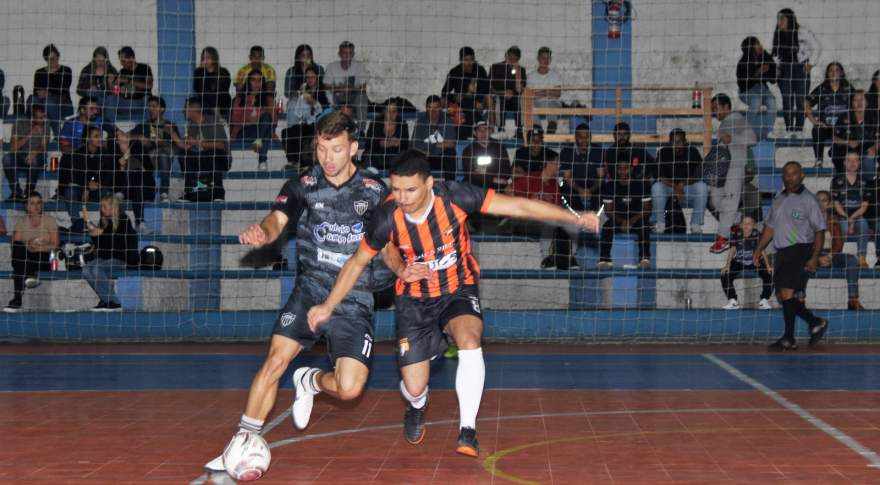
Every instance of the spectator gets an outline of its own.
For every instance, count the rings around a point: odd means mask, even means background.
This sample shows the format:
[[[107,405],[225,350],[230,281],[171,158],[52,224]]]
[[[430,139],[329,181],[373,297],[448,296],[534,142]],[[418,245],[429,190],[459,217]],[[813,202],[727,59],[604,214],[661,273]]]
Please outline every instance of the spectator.
[[[598,269],[611,269],[613,265],[611,255],[614,234],[619,233],[635,234],[637,238],[639,261],[638,268],[643,269],[650,269],[650,227],[648,221],[651,208],[651,200],[649,184],[644,178],[638,178],[634,176],[635,168],[627,159],[621,159],[614,164],[615,172],[614,180],[604,183],[601,192],[601,197],[607,216],[607,221],[603,224],[600,236],[600,259],[598,265]]]
[[[655,162],[654,157],[650,155],[644,147],[631,144],[631,130],[629,126],[626,122],[618,122],[614,127],[612,132],[613,142],[603,153],[603,166],[607,167],[606,172],[610,174],[619,162],[626,162],[630,164],[632,168],[632,178],[648,180],[655,177],[654,170]]]
[[[38,271],[51,271],[50,262],[50,252],[59,247],[59,239],[58,226],[56,221],[53,217],[43,213],[43,201],[41,195],[37,192],[31,192],[28,197],[26,209],[28,213],[16,223],[12,237],[11,258],[13,273],[14,296],[4,308],[5,312],[18,312],[22,306],[22,297],[25,287],[34,288],[39,285]]]
[[[850,108],[847,116],[838,118],[834,127],[833,141],[831,151],[831,157],[836,173],[844,172],[843,162],[846,155],[849,151],[854,151],[862,157],[862,164],[860,168],[862,176],[869,179],[874,177],[877,166],[876,162],[878,151],[878,135],[880,131],[876,112],[867,112],[866,107],[866,96],[863,90],[853,90],[850,100]]]
[[[602,163],[602,147],[591,143],[591,129],[589,124],[581,123],[575,129],[574,135],[575,143],[571,146],[564,147],[560,153],[560,172],[566,183],[577,191],[585,194],[583,198],[574,198],[572,202],[576,210],[586,210],[597,205],[598,197],[605,174],[605,169]],[[581,204],[580,208],[577,203]]]
[[[230,73],[227,69],[221,66],[219,52],[213,46],[206,46],[201,53],[199,66],[193,73],[193,93],[200,98],[203,109],[216,117],[228,120],[231,107],[230,87],[231,83]]]
[[[770,55],[765,52],[759,40],[754,37],[747,37],[741,42],[742,55],[736,67],[737,82],[741,99],[748,107],[747,119],[760,139],[766,138],[773,130],[777,112],[775,98],[769,89],[769,84],[775,84],[777,80],[776,64]],[[762,106],[766,110],[761,113]]]
[[[145,170],[151,174],[155,171],[159,174],[160,184],[159,189],[161,202],[169,201],[170,174],[172,161],[175,156],[173,141],[169,133],[169,129],[179,134],[179,129],[173,122],[165,118],[166,103],[163,98],[156,96],[150,96],[148,103],[148,120],[136,126],[130,133],[132,141],[136,143],[135,153],[141,164],[141,169]]]
[[[714,207],[718,214],[718,225],[715,240],[709,250],[713,253],[720,253],[729,249],[729,241],[731,234],[731,228],[736,220],[741,198],[745,174],[745,168],[748,158],[748,147],[757,142],[757,138],[745,116],[740,113],[732,111],[731,100],[726,94],[721,93],[712,98],[712,110],[720,122],[717,135],[717,141],[719,146],[727,148],[731,156],[729,165],[723,186],[714,186],[710,188],[710,195]]]
[[[80,215],[83,204],[89,201],[97,202],[103,194],[112,193],[116,182],[115,168],[116,164],[111,152],[106,149],[104,145],[102,129],[96,126],[88,126],[86,134],[86,143],[74,152],[71,158],[70,180],[63,186],[59,186],[59,193],[65,204],[72,223],[70,232],[81,234],[85,229],[84,219]]]
[[[311,66],[317,75],[317,81],[316,88],[323,89],[324,68],[315,62],[311,46],[304,44],[300,44],[295,51],[295,60],[293,65],[287,71],[285,75],[284,94],[288,101],[288,118],[292,117],[292,110],[296,100],[300,97],[300,93],[307,88],[307,75],[306,70]]]
[[[0,71],[0,119],[4,118],[8,115],[10,102],[9,103],[9,98],[4,95],[5,79],[5,74],[1,68]]]
[[[245,89],[246,82],[252,72],[258,71],[262,74],[265,84],[266,91],[274,95],[277,75],[273,67],[265,62],[265,53],[263,47],[258,45],[253,45],[249,51],[249,63],[244,65],[237,71],[235,79],[235,87],[238,94]]]
[[[833,202],[833,211],[840,219],[841,230],[845,237],[854,236],[857,241],[857,252],[859,267],[868,268],[866,260],[867,246],[870,238],[868,223],[864,216],[868,209],[869,201],[868,185],[859,174],[862,159],[857,151],[851,151],[846,153],[845,162],[845,173],[835,176],[831,183],[831,194]]]
[[[474,141],[464,149],[462,156],[462,164],[467,172],[466,180],[473,185],[485,188],[491,188],[497,191],[504,191],[510,183],[511,167],[506,148],[499,143],[491,139],[489,135],[489,127],[487,121],[478,121],[473,129],[475,137]]]
[[[873,73],[870,85],[866,95],[866,110],[869,114],[869,116],[876,116],[880,117],[880,103],[878,103],[878,97],[880,97],[880,70],[878,70]],[[0,71],[0,76],[2,76],[2,71]]]
[[[741,308],[738,302],[737,293],[734,286],[734,282],[743,271],[757,271],[758,275],[762,281],[762,288],[758,308],[762,310],[768,310],[772,309],[768,300],[772,294],[772,284],[771,265],[765,252],[762,257],[760,263],[756,268],[753,258],[753,253],[762,233],[755,226],[755,220],[748,216],[744,216],[730,241],[730,251],[721,272],[721,281],[724,292],[729,302],[723,306],[723,310],[736,310]]]
[[[562,270],[575,269],[580,268],[574,255],[579,236],[578,228],[565,225],[541,223],[537,224],[531,221],[515,220],[513,233],[533,236],[537,232],[542,241],[541,246],[541,269],[549,269],[556,268]],[[560,190],[558,182],[560,163],[554,152],[552,157],[545,163],[540,171],[531,172],[524,176],[516,177],[511,186],[511,190],[514,196],[547,202],[558,206],[561,205]]]
[[[371,123],[366,138],[368,144],[364,157],[370,165],[378,170],[387,170],[391,168],[393,162],[399,154],[409,149],[410,138],[408,124],[401,119],[401,107],[398,100],[390,97],[383,105],[380,119]]]
[[[72,71],[69,67],[60,64],[60,52],[54,44],[49,44],[43,49],[42,56],[48,65],[40,68],[35,72],[33,86],[33,96],[31,104],[43,104],[46,108],[46,113],[51,131],[57,136],[61,121],[73,114],[73,109],[70,94],[70,89],[72,82]]]
[[[354,60],[355,52],[355,45],[347,40],[339,45],[338,54],[339,60],[327,65],[324,75],[324,81],[332,90],[334,99],[332,100],[335,105],[350,105],[355,113],[354,117],[359,126],[359,130],[363,131],[366,122],[368,101],[366,92],[369,78],[364,63]]]
[[[442,110],[441,99],[438,95],[431,95],[426,100],[424,113],[418,113],[413,138],[413,147],[426,154],[433,170],[440,173],[441,178],[451,180],[456,176],[455,129],[452,123]]]
[[[819,252],[818,267],[837,269],[844,269],[847,283],[848,295],[848,310],[864,310],[859,298],[859,261],[851,254],[844,253],[843,249],[845,236],[840,224],[834,214],[831,194],[827,191],[817,191],[816,198],[824,215],[827,228],[825,235],[823,249]]]
[[[448,108],[453,108],[457,104],[461,109],[464,119],[459,128],[458,139],[468,139],[472,134],[470,131],[477,119],[480,112],[487,111],[489,115],[489,124],[493,124],[494,114],[494,103],[491,94],[489,77],[484,67],[477,62],[473,48],[464,45],[459,51],[459,64],[451,69],[447,75],[441,93],[445,100]]]
[[[120,130],[116,134],[114,147],[112,149],[113,156],[116,163],[114,186],[114,191],[117,195],[121,193],[131,202],[132,210],[135,217],[135,226],[140,234],[148,234],[152,231],[145,224],[144,213],[144,201],[152,201],[155,197],[156,188],[154,174],[155,167],[150,163],[150,158],[142,156],[145,151],[140,146],[145,138],[134,138],[130,134]],[[173,127],[169,129],[160,128],[167,137],[168,130],[176,129]]]
[[[802,131],[805,119],[803,106],[805,97],[809,90],[810,70],[819,58],[820,48],[817,40],[813,33],[799,24],[793,10],[786,8],[778,11],[771,55],[779,61],[778,86],[782,95],[783,115],[787,135],[794,136]]]
[[[3,157],[3,168],[11,194],[7,202],[25,201],[35,189],[38,180],[46,165],[46,157],[49,135],[49,127],[45,106],[41,104],[35,104],[31,106],[29,118],[18,119],[13,126],[9,148]],[[26,175],[26,184],[24,192],[19,185],[19,179],[22,174]]]
[[[88,232],[95,247],[96,258],[83,266],[83,276],[99,297],[99,303],[91,310],[100,312],[121,311],[122,307],[116,294],[112,280],[117,277],[127,267],[137,266],[139,262],[138,240],[137,235],[128,217],[121,208],[119,199],[114,194],[107,194],[100,199],[100,217],[98,225],[88,223]]]
[[[811,133],[812,136],[816,168],[823,166],[825,144],[833,139],[834,127],[839,119],[844,118],[849,111],[850,99],[852,88],[847,79],[843,66],[837,62],[830,62],[826,68],[825,73],[825,80],[810,93],[804,100],[804,108],[806,116],[813,125]]]
[[[131,46],[124,46],[118,52],[118,56],[121,66],[115,85],[111,88],[114,94],[106,98],[104,105],[104,115],[111,123],[120,120],[140,121],[145,118],[147,98],[151,93],[153,85],[153,74],[149,65],[137,62],[135,52]]]
[[[288,126],[284,132],[285,150],[289,167],[299,170],[313,164],[312,152],[313,148],[311,143],[315,133],[315,124],[320,116],[331,107],[330,95],[321,88],[318,66],[309,64],[305,69],[304,82],[296,92],[296,98],[289,98],[287,120]]]
[[[177,133],[165,125],[176,147],[184,152],[182,167],[184,174],[185,191],[181,201],[200,201],[223,200],[225,196],[223,185],[223,175],[229,170],[231,163],[228,142],[223,125],[212,116],[204,113],[198,97],[190,97],[186,102],[184,110],[188,122],[185,132],[185,138],[181,139]]]
[[[514,153],[514,158],[512,166],[512,172],[514,176],[525,176],[533,172],[539,172],[543,171],[545,165],[548,160],[553,159],[558,160],[559,158],[556,152],[546,147],[543,142],[544,132],[540,125],[535,125],[529,132],[528,146],[524,146],[517,149]]]
[[[274,107],[274,94],[267,89],[262,73],[257,70],[252,70],[248,76],[246,86],[234,97],[230,126],[230,139],[251,142],[254,151],[258,153],[258,169],[262,171],[268,170],[268,150],[273,138],[273,127],[276,121],[276,111]]]
[[[73,118],[68,118],[63,124],[59,138],[59,148],[62,154],[59,164],[58,195],[62,194],[66,186],[71,182],[73,165],[72,156],[74,152],[85,145],[88,129],[93,126],[106,129],[100,116],[97,101],[87,96],[79,98],[77,116]]]
[[[533,104],[535,108],[559,108],[563,106],[560,100],[561,93],[562,79],[559,73],[550,67],[552,56],[552,52],[549,47],[544,46],[539,49],[537,56],[538,67],[527,82],[527,87],[534,89],[533,95],[534,99]],[[552,134],[556,132],[558,115],[546,115],[548,121],[547,132]],[[539,120],[545,116],[538,116]]]
[[[657,167],[657,181],[652,184],[651,193],[656,232],[663,233],[666,229],[665,211],[670,194],[681,202],[687,201],[689,206],[693,209],[690,228],[692,234],[701,234],[705,210],[708,199],[708,186],[701,180],[702,172],[702,157],[697,149],[693,146],[688,144],[686,134],[682,129],[673,129],[669,135],[669,145],[661,148],[658,152],[656,161]]]
[[[492,94],[498,97],[501,115],[497,125],[502,128],[507,117],[513,117],[518,128],[517,138],[521,138],[520,96],[527,83],[526,70],[519,63],[521,56],[521,50],[516,46],[511,46],[507,50],[503,61],[492,65],[490,71],[490,85]]]
[[[79,81],[77,85],[77,94],[83,97],[89,97],[95,100],[100,108],[104,107],[106,97],[112,94],[112,88],[116,83],[118,72],[109,59],[109,54],[107,50],[104,46],[99,46],[93,52],[92,61],[81,70]]]

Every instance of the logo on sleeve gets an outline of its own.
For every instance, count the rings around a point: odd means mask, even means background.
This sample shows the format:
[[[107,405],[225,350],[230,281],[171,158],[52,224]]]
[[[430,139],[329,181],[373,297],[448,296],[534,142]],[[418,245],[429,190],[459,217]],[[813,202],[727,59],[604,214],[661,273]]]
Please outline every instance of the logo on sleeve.
[[[354,210],[359,216],[363,216],[369,207],[369,202],[366,200],[358,200],[354,202]]]
[[[380,183],[373,179],[369,178],[364,178],[363,180],[363,184],[368,188],[375,191],[376,192],[381,192],[382,190],[382,186]]]
[[[286,204],[288,200],[288,197],[284,195],[279,195],[275,198],[275,202],[281,204]]]
[[[306,186],[311,186],[316,185],[317,181],[316,177],[307,175],[300,178],[301,182],[301,183]]]

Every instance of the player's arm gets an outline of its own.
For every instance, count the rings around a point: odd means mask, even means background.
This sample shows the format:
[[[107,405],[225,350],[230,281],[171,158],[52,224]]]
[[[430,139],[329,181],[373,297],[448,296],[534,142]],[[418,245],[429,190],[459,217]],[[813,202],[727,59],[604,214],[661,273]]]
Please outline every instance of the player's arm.
[[[278,238],[288,222],[288,217],[283,211],[277,210],[273,210],[262,220],[260,224],[254,224],[249,227],[239,235],[239,242],[244,245],[261,246],[272,243]]]
[[[598,232],[599,226],[599,219],[594,212],[573,213],[547,202],[505,195],[496,193],[492,198],[485,213],[498,216],[537,220],[542,221],[553,221],[575,225],[582,227],[593,232]]]
[[[429,278],[432,272],[426,263],[415,263],[407,265],[401,257],[398,249],[393,243],[389,242],[382,250],[383,263],[399,278],[405,282],[409,283]]]
[[[335,308],[348,294],[352,290],[361,274],[377,253],[377,252],[363,242],[354,255],[349,258],[343,266],[336,278],[333,288],[324,302],[311,308],[308,313],[308,322],[311,330],[315,331],[317,327],[331,316]]]

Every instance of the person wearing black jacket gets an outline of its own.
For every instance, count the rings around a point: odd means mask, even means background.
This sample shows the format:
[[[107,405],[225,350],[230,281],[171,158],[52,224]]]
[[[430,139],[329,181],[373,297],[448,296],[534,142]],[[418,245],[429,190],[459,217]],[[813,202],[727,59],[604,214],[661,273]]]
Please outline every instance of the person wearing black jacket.
[[[777,83],[777,70],[775,61],[763,48],[759,40],[754,37],[747,37],[741,42],[742,56],[737,65],[736,73],[740,99],[748,106],[747,118],[760,139],[764,139],[773,129],[777,113],[775,96],[769,91],[769,84]],[[762,112],[762,107],[766,109]]]
[[[116,164],[112,155],[104,146],[102,129],[97,126],[92,126],[87,129],[85,144],[74,152],[71,158],[70,181],[60,191],[61,198],[65,203],[72,222],[71,232],[82,233],[85,228],[83,220],[80,215],[83,203],[89,201],[97,201],[100,194],[112,192],[115,182]]]
[[[848,113],[853,87],[848,81],[843,66],[838,62],[831,62],[826,67],[824,81],[814,89],[804,100],[805,116],[813,123],[812,134],[816,168],[822,166],[826,143],[832,141],[835,127],[837,120],[846,117]]]
[[[88,223],[88,231],[95,248],[96,258],[83,266],[83,274],[88,283],[95,291],[99,298],[99,302],[91,311],[121,311],[121,306],[113,285],[112,279],[128,266],[137,266],[139,262],[138,240],[137,235],[128,217],[122,209],[118,198],[111,193],[101,197],[100,208],[100,219],[97,225]]]
[[[395,99],[391,98],[386,100],[380,118],[371,123],[366,136],[367,148],[363,156],[368,162],[369,166],[382,170],[390,169],[398,155],[409,149],[410,136],[408,124],[403,121],[400,113],[401,107]]]
[[[866,180],[874,178],[876,171],[876,161],[880,144],[877,137],[880,132],[880,120],[878,120],[876,111],[867,111],[866,106],[866,93],[862,90],[858,89],[851,92],[848,116],[838,118],[834,126],[833,139],[830,155],[836,174],[841,174],[845,171],[844,160],[848,151],[855,151],[862,157],[861,174],[862,178]]]
[[[219,53],[216,48],[209,46],[202,49],[200,66],[193,73],[193,92],[199,97],[203,109],[212,115],[216,114],[228,121],[231,104],[230,90],[231,80],[229,71],[220,65]]]

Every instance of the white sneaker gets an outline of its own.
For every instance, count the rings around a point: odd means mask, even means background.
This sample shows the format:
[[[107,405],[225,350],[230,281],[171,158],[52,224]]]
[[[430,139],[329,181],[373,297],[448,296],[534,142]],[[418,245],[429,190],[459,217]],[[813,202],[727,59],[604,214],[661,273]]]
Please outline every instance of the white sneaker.
[[[728,303],[722,307],[725,310],[736,310],[740,309],[740,305],[739,305],[737,300],[735,299],[730,299]]]
[[[223,458],[222,454],[215,458],[204,465],[204,469],[209,471],[216,472],[226,472],[225,467],[223,462]]]
[[[638,265],[639,269],[645,270],[650,269],[650,260],[646,258],[641,260]]]
[[[169,200],[169,194],[165,192],[164,192],[160,194],[160,201],[163,202],[168,202]]]
[[[613,268],[613,263],[609,261],[600,261],[596,267],[600,270],[609,270]]]
[[[264,172],[268,171],[268,166],[267,162],[260,162],[258,165],[258,170],[262,172]]]
[[[758,308],[761,310],[772,310],[772,307],[769,301],[765,298],[759,301]]]
[[[142,222],[138,225],[137,230],[137,232],[142,235],[147,235],[152,234],[153,231],[144,223],[146,222]]]
[[[692,224],[690,228],[690,233],[693,234],[702,234],[702,227],[704,227],[700,224]]]
[[[654,229],[655,234],[663,234],[665,230],[665,223],[656,223]]]
[[[41,283],[40,279],[36,277],[27,277],[24,282],[26,288],[31,289],[38,287]]]
[[[258,152],[261,150],[263,143],[262,139],[255,139],[252,144],[252,148],[254,152]]]
[[[307,389],[303,383],[305,379],[312,379],[315,373],[319,372],[319,369],[307,367],[301,367],[295,371],[292,378],[295,388],[295,399],[292,406],[292,416],[295,427],[299,430],[304,430],[308,425],[313,406],[314,394]]]

